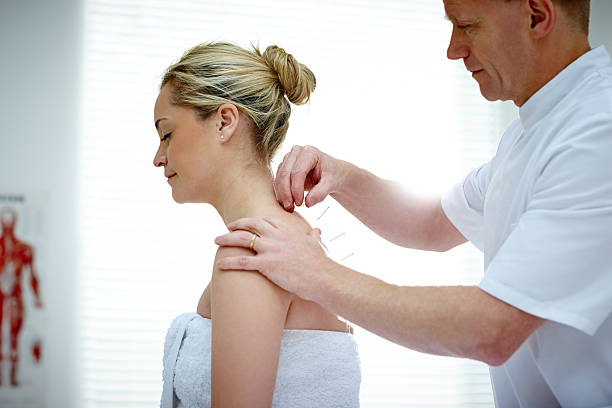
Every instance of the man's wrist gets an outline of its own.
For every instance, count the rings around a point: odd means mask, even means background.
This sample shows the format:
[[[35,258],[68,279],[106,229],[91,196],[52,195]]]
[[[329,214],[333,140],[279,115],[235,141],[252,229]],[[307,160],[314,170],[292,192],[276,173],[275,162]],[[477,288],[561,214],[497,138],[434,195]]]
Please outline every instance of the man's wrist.
[[[309,286],[309,293],[305,295],[308,299],[325,307],[333,302],[333,297],[336,290],[337,282],[339,281],[338,277],[341,272],[342,266],[334,261],[330,258],[324,257],[318,265],[317,270]]]
[[[337,177],[338,178],[336,190],[329,194],[337,201],[341,202],[342,199],[350,196],[353,189],[354,180],[358,172],[359,168],[349,162],[343,160],[337,159],[339,163],[338,168],[341,169]]]

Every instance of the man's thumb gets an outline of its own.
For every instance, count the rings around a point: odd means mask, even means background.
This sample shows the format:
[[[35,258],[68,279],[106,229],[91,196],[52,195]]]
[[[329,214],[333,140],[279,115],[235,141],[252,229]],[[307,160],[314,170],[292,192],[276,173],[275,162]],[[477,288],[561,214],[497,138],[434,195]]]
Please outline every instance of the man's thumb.
[[[328,194],[327,184],[321,181],[313,187],[306,196],[305,203],[307,207],[311,207],[320,202],[323,201]]]
[[[321,230],[318,228],[314,228],[314,229],[310,231],[309,236],[310,236],[316,239],[325,251],[328,251],[328,249],[326,245],[323,242],[321,238]]]

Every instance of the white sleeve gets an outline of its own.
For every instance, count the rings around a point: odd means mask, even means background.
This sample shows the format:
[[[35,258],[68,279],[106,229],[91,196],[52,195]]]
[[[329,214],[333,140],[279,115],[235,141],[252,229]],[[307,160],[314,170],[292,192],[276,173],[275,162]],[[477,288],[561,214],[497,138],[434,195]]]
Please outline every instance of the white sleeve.
[[[489,179],[489,171],[491,164],[489,162],[475,169],[467,175],[463,182],[457,184],[442,196],[441,201],[442,208],[445,214],[453,224],[462,234],[466,239],[470,241],[483,252],[484,244],[484,238],[483,234],[484,222],[484,200]]]
[[[491,261],[479,286],[488,293],[528,313],[567,325],[593,335],[612,312],[612,167],[610,163],[612,156],[612,117],[608,115],[597,115],[581,125],[575,125],[571,132],[580,136],[559,144],[545,159],[546,163],[536,182],[531,200],[515,228]]]

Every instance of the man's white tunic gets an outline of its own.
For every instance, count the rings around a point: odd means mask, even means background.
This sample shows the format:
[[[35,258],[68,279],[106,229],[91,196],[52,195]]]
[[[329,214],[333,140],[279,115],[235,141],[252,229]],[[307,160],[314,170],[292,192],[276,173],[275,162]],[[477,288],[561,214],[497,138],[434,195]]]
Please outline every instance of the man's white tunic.
[[[549,320],[535,332],[505,364],[490,370],[497,407],[597,407],[612,406],[612,60],[603,46],[587,53],[572,63],[530,98],[519,110],[519,117],[507,129],[492,160],[473,171],[442,198],[443,211],[462,234],[484,252],[485,275],[479,287],[490,294],[526,312]]]

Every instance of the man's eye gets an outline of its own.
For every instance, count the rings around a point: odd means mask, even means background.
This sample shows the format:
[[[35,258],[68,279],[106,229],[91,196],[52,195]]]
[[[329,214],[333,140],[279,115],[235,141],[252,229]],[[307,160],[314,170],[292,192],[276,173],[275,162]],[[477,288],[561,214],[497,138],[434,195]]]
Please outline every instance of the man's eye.
[[[470,27],[470,24],[461,24],[457,25],[458,28],[464,30]]]
[[[163,142],[170,137],[171,133],[169,133],[165,135],[160,139],[161,141],[162,142]]]

